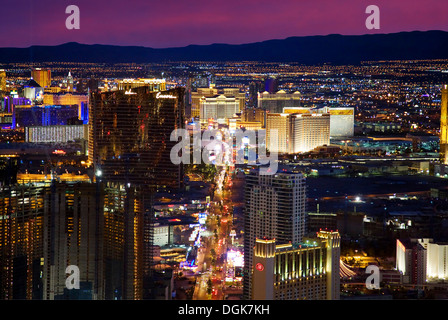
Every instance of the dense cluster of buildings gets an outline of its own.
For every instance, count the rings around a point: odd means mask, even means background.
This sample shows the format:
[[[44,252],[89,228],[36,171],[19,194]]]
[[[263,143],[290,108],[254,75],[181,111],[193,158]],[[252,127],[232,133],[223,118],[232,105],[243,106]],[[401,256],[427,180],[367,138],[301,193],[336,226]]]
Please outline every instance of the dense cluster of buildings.
[[[68,78],[67,93],[44,93],[43,101],[30,99],[25,92],[23,97],[5,98],[12,112],[12,130],[24,130],[26,143],[60,145],[81,141],[86,145],[80,158],[73,158],[71,165],[80,168],[91,168],[88,181],[84,181],[80,177],[70,182],[61,180],[53,170],[48,172],[52,177],[51,181],[45,179],[13,185],[6,185],[2,190],[1,238],[2,260],[0,276],[2,287],[1,298],[7,299],[149,299],[158,297],[155,281],[153,253],[153,215],[154,193],[161,188],[177,190],[183,183],[183,168],[170,162],[169,153],[174,142],[170,142],[170,133],[184,124],[183,89],[164,90],[164,81],[143,81],[134,86],[132,81],[123,80],[123,88],[105,92],[93,91],[88,95],[73,93],[72,79]],[[80,271],[80,291],[70,291],[65,287],[67,265],[76,265]],[[38,88],[47,88],[51,82],[51,73],[33,69],[33,77],[45,83]],[[48,105],[42,102],[49,99],[62,105]],[[66,152],[61,149],[61,154],[62,160]],[[165,298],[165,287],[161,294]]]
[[[331,212],[310,212],[306,177],[381,174],[415,171],[441,177],[448,174],[447,120],[448,86],[441,87],[440,135],[407,132],[405,137],[387,136],[404,130],[399,121],[388,121],[388,114],[374,121],[353,102],[338,100],[336,89],[320,84],[332,97],[323,102],[320,97],[310,100],[310,93],[319,85],[304,80],[304,92],[287,81],[281,85],[276,77],[265,77],[262,82],[251,81],[246,85],[217,84],[216,76],[189,78],[160,78],[74,79],[70,71],[55,81],[49,68],[32,68],[31,77],[14,83],[7,80],[7,73],[0,70],[0,126],[5,137],[0,152],[0,299],[172,299],[174,265],[193,265],[199,246],[186,247],[178,245],[201,242],[200,227],[207,218],[204,207],[186,215],[187,205],[177,217],[156,217],[155,205],[161,193],[165,199],[194,192],[183,165],[173,163],[171,153],[177,142],[170,137],[173,131],[197,124],[203,131],[212,127],[232,136],[237,129],[266,133],[266,147],[270,153],[279,154],[279,171],[271,175],[260,174],[258,165],[230,163],[244,173],[243,236],[242,291],[243,299],[340,299],[341,277],[341,243],[348,234],[367,236],[374,234],[376,228],[407,230],[417,219],[407,221],[404,214],[377,223],[367,214]],[[445,279],[448,273],[444,262],[448,253],[446,243],[428,238],[396,241],[396,271],[402,284],[426,284]],[[70,265],[79,266],[81,290],[71,291],[66,288],[66,268]],[[347,81],[343,87],[350,91],[357,84]],[[216,74],[223,79],[229,75],[218,68]],[[62,177],[70,171],[78,173],[70,178]],[[418,156],[415,151],[423,149],[428,151]],[[398,158],[381,158],[396,153]],[[436,190],[440,199],[445,190]],[[400,155],[413,153],[404,160]],[[157,272],[156,265],[165,272]]]
[[[141,299],[143,294],[142,288],[143,278],[148,271],[150,250],[143,248],[143,236],[144,216],[140,208],[143,200],[138,197],[136,189],[126,190],[118,185],[112,186],[79,182],[70,183],[53,181],[52,183],[19,184],[2,188],[1,198],[2,208],[0,227],[1,233],[1,299],[8,299]],[[66,285],[66,268],[70,265],[76,265],[80,271],[80,290],[68,291]],[[141,229],[140,235],[134,234]],[[137,257],[136,250],[140,253]]]

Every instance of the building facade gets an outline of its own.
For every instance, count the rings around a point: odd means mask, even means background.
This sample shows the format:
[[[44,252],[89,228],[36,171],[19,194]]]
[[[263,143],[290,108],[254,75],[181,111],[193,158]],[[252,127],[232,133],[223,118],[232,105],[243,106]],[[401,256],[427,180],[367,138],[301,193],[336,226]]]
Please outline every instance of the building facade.
[[[200,103],[201,99],[206,98],[211,98],[216,97],[222,95],[228,98],[234,98],[236,103],[238,101],[238,112],[244,109],[245,105],[245,93],[240,91],[238,88],[217,88],[214,86],[203,88],[197,88],[197,90],[191,92],[191,112],[190,117],[197,118],[201,117],[201,107]]]
[[[238,98],[232,97],[227,97],[224,95],[220,95],[212,97],[203,97],[199,100],[200,116],[200,122],[208,122],[209,119],[213,119],[218,121],[224,122],[228,119],[234,117],[234,115],[240,111],[240,104]]]
[[[443,165],[448,165],[448,85],[444,85],[441,91],[442,96],[441,97],[441,110],[440,131],[440,160]]]
[[[258,108],[265,110],[270,113],[283,113],[283,109],[286,108],[296,107],[300,107],[301,103],[301,97],[302,99],[301,93],[297,91],[293,93],[288,93],[283,90],[281,90],[274,93],[270,93],[267,91],[261,92],[263,93],[258,93]]]
[[[6,86],[6,77],[7,79],[6,73],[4,69],[0,69],[0,92],[6,92],[7,87]]]
[[[25,299],[43,299],[44,295],[42,274],[45,262],[44,257],[44,198],[48,185],[41,184],[27,185],[12,185],[2,187],[0,191],[0,229],[0,300]]]
[[[132,92],[121,90],[106,92],[92,92],[89,107],[89,160],[94,166],[96,172],[101,173],[103,181],[112,181],[151,186],[163,186],[175,188],[181,187],[183,180],[183,166],[173,164],[170,159],[170,151],[177,141],[170,141],[170,136],[173,130],[185,127],[184,120],[183,88],[177,88],[165,91],[153,91],[150,86],[132,88]]]
[[[295,113],[300,114],[314,114],[330,114],[330,138],[351,137],[354,135],[354,112],[355,112],[353,107],[323,107],[319,108],[297,107],[287,107],[289,108],[284,108],[282,112],[291,114]]]
[[[422,285],[426,283],[427,277],[427,268],[428,264],[427,255],[427,251],[428,243],[433,240],[427,239],[397,239],[396,244],[396,269],[401,273],[401,282],[405,284],[413,284]]]
[[[252,290],[253,249],[254,250],[256,239],[262,239],[266,237],[270,239],[275,239],[277,244],[296,243],[301,242],[305,232],[305,218],[306,190],[305,179],[303,175],[299,173],[288,173],[284,172],[273,175],[260,175],[258,171],[253,171],[246,176],[245,199],[244,242],[244,284],[243,295],[249,300]]]
[[[312,114],[291,115],[292,121],[292,150],[290,149],[289,153],[298,153],[311,151],[317,147],[330,144],[330,116],[328,113],[320,114]]]
[[[262,239],[256,239],[253,255],[252,287],[251,298],[257,300],[340,300],[340,278],[339,271],[340,249],[340,235],[336,232],[320,231],[315,238],[304,239],[302,243],[276,244],[276,240]]]
[[[148,78],[141,78],[137,79],[124,79],[119,81],[118,84],[118,90],[130,91],[134,88],[142,87],[142,86],[146,87],[151,91],[165,91],[166,89],[166,80],[164,79]]]
[[[330,114],[330,137],[333,138],[346,137],[350,137],[354,136],[354,107],[337,107],[333,108],[325,107],[323,111]]]
[[[12,124],[14,128],[19,127],[37,126],[60,125],[65,125],[69,124],[69,121],[79,119],[79,109],[77,105],[52,105],[38,106],[26,105],[24,106],[15,106],[13,109],[13,113]]]
[[[54,182],[48,183],[20,184],[10,187],[5,187],[0,190],[1,215],[0,224],[0,298],[6,300],[14,299],[37,300],[71,300],[75,299],[92,300],[141,300],[145,294],[144,281],[146,275],[150,275],[152,253],[146,248],[152,242],[151,238],[144,239],[147,211],[147,195],[141,193],[141,188],[117,184],[74,182]],[[69,289],[66,283],[68,275],[66,271],[68,266],[76,266],[79,271],[79,288]]]
[[[260,122],[263,128],[265,127],[266,119],[266,111],[262,109],[252,107],[248,107],[243,110],[241,116],[241,120],[245,122]]]
[[[427,243],[427,268],[426,272],[428,281],[438,281],[448,279],[448,266],[447,262],[448,258],[448,243],[444,242],[435,243],[431,241]]]
[[[43,103],[47,105],[78,105],[78,119],[88,121],[88,109],[89,95],[82,93],[76,93],[70,92],[68,93],[45,93],[43,97]]]
[[[82,139],[88,141],[88,125],[61,125],[59,126],[39,126],[25,127],[25,141],[35,143],[65,143],[69,141],[81,140]]]
[[[31,70],[31,78],[35,81],[43,88],[50,87],[51,85],[51,70],[49,69],[39,68],[35,68]]]
[[[266,132],[268,149],[272,152],[291,154],[304,152],[308,152],[319,146],[328,145],[330,142],[330,115],[327,113],[305,113],[301,114],[291,113],[286,113],[276,114],[268,113],[266,119]],[[272,130],[276,130],[278,136],[277,140],[271,143]]]

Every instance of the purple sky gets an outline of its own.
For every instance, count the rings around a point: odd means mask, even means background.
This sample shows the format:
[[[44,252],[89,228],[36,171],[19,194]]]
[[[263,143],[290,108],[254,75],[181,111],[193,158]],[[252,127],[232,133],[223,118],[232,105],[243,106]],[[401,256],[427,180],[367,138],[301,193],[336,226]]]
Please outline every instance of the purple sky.
[[[398,32],[403,31],[448,30],[448,0],[269,0],[225,0],[221,1],[209,0],[124,0],[2,0],[2,13],[0,17],[0,47],[27,47],[31,45],[54,45],[72,41],[89,44],[139,45],[157,48],[183,46],[191,44],[229,43],[235,44],[285,38],[291,36],[324,35],[335,33],[349,35]],[[80,30],[67,30],[64,22],[68,16],[65,12],[65,8],[72,3],[80,8]],[[380,8],[380,30],[367,30],[364,23],[368,15],[365,11],[366,7],[373,4]]]

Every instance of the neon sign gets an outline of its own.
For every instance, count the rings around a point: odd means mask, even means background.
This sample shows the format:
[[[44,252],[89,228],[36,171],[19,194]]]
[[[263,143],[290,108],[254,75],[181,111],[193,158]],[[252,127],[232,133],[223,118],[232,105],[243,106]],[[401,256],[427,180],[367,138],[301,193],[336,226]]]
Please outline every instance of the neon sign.
[[[162,92],[158,92],[156,95],[156,98],[159,99],[177,99],[177,97],[173,95],[168,95],[170,94],[164,95],[160,93]]]
[[[255,266],[256,270],[261,271],[265,270],[264,269],[264,268],[263,264],[259,263],[258,262]]]

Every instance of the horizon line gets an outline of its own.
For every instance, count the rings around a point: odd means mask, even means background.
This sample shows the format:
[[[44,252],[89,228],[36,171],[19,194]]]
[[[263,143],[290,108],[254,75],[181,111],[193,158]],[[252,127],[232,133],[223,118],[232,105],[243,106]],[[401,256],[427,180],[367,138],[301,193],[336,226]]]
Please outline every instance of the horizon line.
[[[390,35],[394,34],[407,33],[412,33],[439,32],[448,33],[448,31],[437,29],[433,29],[429,30],[421,30],[403,31],[384,33],[374,33],[352,34],[342,34],[338,33],[320,34],[313,35],[295,36],[290,36],[283,38],[275,38],[258,41],[239,43],[231,44],[233,43],[223,43],[217,42],[206,44],[190,44],[182,46],[162,47],[155,47],[140,45],[130,45],[110,44],[92,43],[92,44],[75,41],[70,41],[57,44],[34,44],[24,47],[13,46],[5,47],[0,47],[0,49],[29,49],[33,47],[55,47],[70,44],[76,44],[90,46],[104,46],[127,47],[134,47],[152,49],[156,50],[163,49],[169,49],[184,48],[192,46],[203,46],[222,45],[235,46],[253,44],[261,43],[271,41],[280,41],[292,38],[324,37],[333,36],[359,37],[366,36]]]

